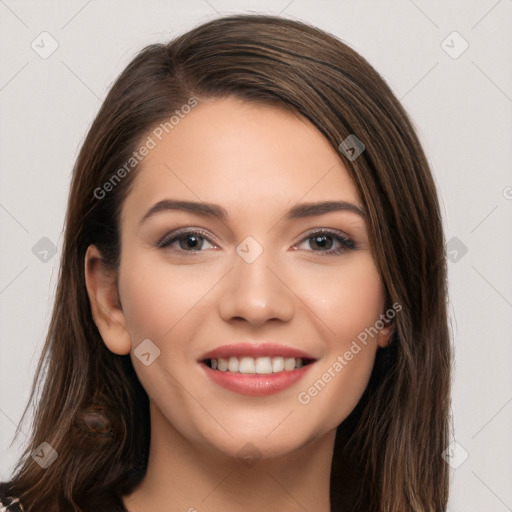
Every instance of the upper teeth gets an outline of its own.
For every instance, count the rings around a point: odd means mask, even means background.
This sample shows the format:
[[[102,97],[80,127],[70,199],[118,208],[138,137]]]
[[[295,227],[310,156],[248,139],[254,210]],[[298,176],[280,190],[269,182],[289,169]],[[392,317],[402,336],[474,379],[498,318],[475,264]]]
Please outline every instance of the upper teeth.
[[[300,358],[268,357],[260,357],[256,358],[248,357],[232,357],[226,358],[211,359],[211,368],[223,371],[238,372],[244,374],[270,374],[302,367],[304,361]]]

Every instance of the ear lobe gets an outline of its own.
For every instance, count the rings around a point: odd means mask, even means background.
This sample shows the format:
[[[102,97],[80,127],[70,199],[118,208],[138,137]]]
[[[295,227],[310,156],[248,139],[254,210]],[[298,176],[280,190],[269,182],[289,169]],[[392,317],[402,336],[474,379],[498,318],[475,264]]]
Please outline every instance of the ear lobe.
[[[106,346],[114,353],[121,355],[129,354],[131,349],[131,339],[126,327],[124,314],[122,310],[118,294],[116,278],[118,273],[105,267],[101,253],[96,246],[90,245],[87,249],[84,262],[86,287],[91,306],[92,316]]]
[[[377,345],[382,348],[386,348],[389,343],[394,330],[394,326],[392,321],[388,320],[389,321],[384,320],[386,325],[380,329],[378,334]]]

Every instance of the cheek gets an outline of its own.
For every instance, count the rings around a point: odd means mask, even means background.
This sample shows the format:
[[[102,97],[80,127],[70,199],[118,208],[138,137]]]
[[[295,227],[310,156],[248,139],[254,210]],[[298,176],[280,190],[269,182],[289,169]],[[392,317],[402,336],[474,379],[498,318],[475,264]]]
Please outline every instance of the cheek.
[[[357,337],[362,324],[356,325],[355,320],[342,326],[338,323],[341,334],[333,338],[323,359],[317,362],[315,366],[305,380],[297,395],[297,399],[304,419],[315,418],[316,422],[322,426],[322,431],[326,432],[335,428],[347,418],[360,400],[368,384],[374,364],[377,347],[375,342],[370,338],[362,342]],[[350,325],[346,330],[341,331],[346,325]],[[351,337],[350,330],[356,334]]]
[[[337,273],[336,279],[330,274],[328,282],[321,276],[316,276],[317,287],[311,286],[312,291],[309,297],[316,316],[328,326],[325,358],[318,363],[315,369],[305,380],[297,397],[299,403],[303,409],[303,414],[315,417],[325,426],[326,431],[337,426],[352,412],[366,389],[373,367],[377,348],[375,324],[384,310],[384,290],[380,277],[372,259],[368,256],[353,261]],[[320,289],[317,283],[330,282],[329,286]]]
[[[350,361],[346,356],[346,352],[336,353],[326,359],[323,363],[309,378],[297,395],[297,400],[301,409],[301,414],[305,421],[309,418],[315,418],[316,423],[322,426],[322,432],[327,432],[335,428],[347,418],[360,400],[368,384],[375,358],[375,351],[368,347],[364,347],[357,353],[350,356]]]
[[[171,265],[156,264],[148,258],[138,257],[135,252],[126,257],[121,268],[119,286],[123,307],[123,311],[127,328],[132,337],[132,344],[135,345],[143,339],[148,338],[161,343],[172,336],[172,332],[176,330],[192,311],[198,307],[198,302],[211,286],[208,279],[199,280],[193,278],[192,267],[177,267],[173,269]],[[168,343],[165,348],[170,348]]]
[[[197,320],[197,312],[200,308],[199,300],[212,285],[208,281],[198,284],[191,278],[192,274],[184,267],[173,269],[170,265],[158,264],[134,250],[123,260],[120,272],[119,285],[126,325],[132,339],[132,362],[138,378],[153,403],[166,412],[167,419],[184,434],[190,426],[188,418],[198,413],[194,409],[195,403],[183,389],[187,377],[186,370],[188,352],[187,347],[201,324]],[[136,348],[145,339],[151,340],[160,352],[153,360],[154,348],[149,348],[151,363],[147,365],[137,359]]]
[[[155,340],[165,327],[165,323],[170,323],[173,309],[171,304],[169,304],[170,296],[162,296],[162,290],[155,287],[156,272],[150,272],[143,266],[138,265],[129,258],[125,261],[125,271],[121,270],[119,286],[125,322],[132,339],[132,346],[136,346],[143,339],[147,338]],[[136,272],[127,269],[137,269]]]
[[[384,290],[380,276],[369,253],[360,253],[345,264],[337,268],[327,267],[319,268],[315,271],[309,270],[299,275],[298,279],[300,283],[301,297],[318,319],[322,321],[326,335],[341,349],[346,342],[355,338],[367,328],[374,325],[384,311]]]

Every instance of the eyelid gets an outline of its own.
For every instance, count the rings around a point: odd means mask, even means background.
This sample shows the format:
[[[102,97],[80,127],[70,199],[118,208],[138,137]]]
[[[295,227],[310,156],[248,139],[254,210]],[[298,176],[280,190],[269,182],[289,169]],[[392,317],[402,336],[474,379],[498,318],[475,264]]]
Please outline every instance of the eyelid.
[[[191,233],[196,234],[196,233],[201,235],[213,244],[218,242],[216,237],[210,232],[198,227],[190,226],[188,227],[180,228],[174,231],[169,232],[162,238],[157,242],[157,246],[165,249],[165,243],[172,241],[182,235],[185,235]],[[204,252],[202,251],[196,251],[199,252]]]
[[[348,234],[341,230],[332,228],[321,228],[317,227],[309,230],[301,236],[300,240],[292,246],[297,250],[296,246],[306,241],[314,235],[316,234],[321,235],[329,235],[337,239],[341,247],[337,249],[331,249],[324,251],[305,251],[316,253],[323,256],[335,256],[340,255],[348,251],[354,251],[360,248],[359,246]]]
[[[319,233],[336,235],[352,243],[356,248],[356,244],[352,237],[345,232],[341,230],[333,228],[324,228],[319,227],[315,228],[312,228],[304,233],[299,241],[303,241],[313,234]]]

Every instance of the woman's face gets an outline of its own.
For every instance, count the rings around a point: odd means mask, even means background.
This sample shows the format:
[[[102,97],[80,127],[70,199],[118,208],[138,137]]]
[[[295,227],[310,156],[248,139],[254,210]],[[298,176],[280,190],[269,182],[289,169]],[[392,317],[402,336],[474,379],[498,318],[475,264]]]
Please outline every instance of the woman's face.
[[[231,98],[202,102],[168,131],[143,160],[121,213],[121,255],[118,283],[123,322],[132,345],[114,349],[121,354],[130,352],[135,370],[150,399],[153,429],[176,433],[195,445],[217,449],[233,457],[250,441],[263,457],[287,453],[336,428],[355,407],[368,383],[377,348],[388,343],[384,332],[368,335],[384,313],[384,289],[370,251],[367,227],[357,208],[362,208],[358,193],[336,151],[312,124],[275,107],[257,105]],[[343,202],[349,207],[327,211],[313,205],[325,202]]]

